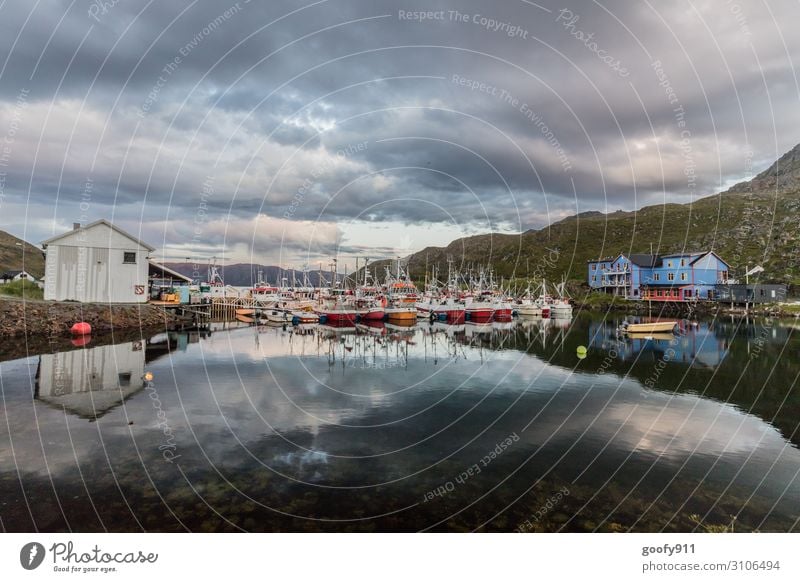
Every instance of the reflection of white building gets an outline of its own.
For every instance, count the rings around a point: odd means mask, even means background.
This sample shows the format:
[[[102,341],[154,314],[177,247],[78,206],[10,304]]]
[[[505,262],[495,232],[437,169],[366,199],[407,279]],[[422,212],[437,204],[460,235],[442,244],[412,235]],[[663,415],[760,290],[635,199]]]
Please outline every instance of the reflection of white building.
[[[144,387],[145,350],[143,342],[139,341],[40,355],[36,398],[84,417],[98,417]]]
[[[147,255],[155,249],[105,220],[99,220],[83,227],[76,223],[73,230],[44,241],[42,245],[46,252],[44,300],[71,300],[83,302],[122,303],[142,303],[147,301],[148,267]]]

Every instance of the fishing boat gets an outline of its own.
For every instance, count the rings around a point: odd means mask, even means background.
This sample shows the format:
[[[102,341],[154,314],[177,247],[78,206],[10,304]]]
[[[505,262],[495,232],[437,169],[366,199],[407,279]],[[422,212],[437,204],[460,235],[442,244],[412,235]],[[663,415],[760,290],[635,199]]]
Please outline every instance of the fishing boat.
[[[558,297],[553,299],[550,306],[552,316],[556,318],[571,318],[572,314],[573,308],[566,294],[566,282],[562,281],[560,285],[555,285],[556,292]]]
[[[257,304],[269,306],[276,305],[281,301],[280,293],[280,289],[276,287],[264,285],[257,285],[250,290],[250,296]]]
[[[324,322],[330,325],[353,325],[357,320],[359,315],[357,310],[352,306],[352,293],[343,287],[337,279],[336,266],[337,259],[333,259],[332,263],[331,276],[332,286],[326,295],[320,294],[319,303],[314,310]]]
[[[650,334],[662,332],[672,332],[678,323],[679,321],[669,320],[667,321],[662,321],[643,323],[635,323],[623,322],[619,329],[620,332],[628,334]]]
[[[416,287],[402,268],[400,259],[396,259],[396,271],[394,275],[387,266],[385,284],[386,293],[384,311],[386,319],[394,323],[400,322],[414,324],[417,318],[416,302],[418,295]]]
[[[358,312],[354,309],[342,303],[334,303],[329,305],[317,307],[315,311],[320,317],[324,316],[327,323],[330,324],[340,324],[345,323],[352,324],[358,319]]]
[[[351,297],[351,302],[358,314],[359,321],[381,321],[385,318],[384,303],[380,287],[376,285],[369,269],[369,259],[365,259],[364,272],[364,277],[361,285],[356,288],[354,296]],[[358,262],[356,265],[356,271],[358,271]]]
[[[548,306],[542,305],[534,300],[523,300],[516,308],[519,315],[525,317],[549,317],[550,310]]]
[[[494,298],[494,310],[493,319],[497,321],[502,321],[507,322],[512,320],[513,316],[513,308],[511,302],[506,298],[502,296],[499,296]]]

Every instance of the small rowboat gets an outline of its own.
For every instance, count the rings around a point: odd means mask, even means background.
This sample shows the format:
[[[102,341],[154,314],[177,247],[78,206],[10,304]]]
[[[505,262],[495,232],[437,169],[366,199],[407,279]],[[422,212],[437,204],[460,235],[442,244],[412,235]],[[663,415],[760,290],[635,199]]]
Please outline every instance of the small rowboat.
[[[636,324],[624,322],[619,331],[625,333],[643,334],[646,333],[672,332],[679,321],[658,321],[660,322],[640,323]]]
[[[235,310],[235,315],[240,316],[252,316],[254,313],[254,309],[250,308],[239,308]]]

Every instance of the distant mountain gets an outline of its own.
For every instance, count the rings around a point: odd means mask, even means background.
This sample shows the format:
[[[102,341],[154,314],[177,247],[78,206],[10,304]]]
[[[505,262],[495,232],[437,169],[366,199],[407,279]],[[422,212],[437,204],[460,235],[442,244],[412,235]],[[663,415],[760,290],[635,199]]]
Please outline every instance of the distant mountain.
[[[0,231],[0,275],[9,270],[25,270],[36,278],[40,278],[44,276],[45,266],[44,255],[42,249],[36,247],[4,231]]]
[[[727,192],[731,193],[743,193],[771,191],[773,193],[786,191],[791,192],[800,190],[800,143],[791,150],[779,158],[774,164],[751,180],[737,184]]]
[[[244,263],[237,263],[223,266],[218,266],[218,270],[225,284],[235,286],[255,286],[259,281],[259,271],[262,277],[262,281],[276,286],[285,276],[289,285],[295,281],[297,285],[302,285],[304,272],[292,269],[285,269],[275,266]],[[163,263],[168,267],[188,277],[198,278],[202,281],[207,281],[207,265],[182,262]],[[318,271],[309,271],[308,276],[312,285],[317,286],[320,280]],[[324,280],[323,285],[330,280],[330,272],[323,271],[321,276]],[[342,280],[343,275],[337,277]]]
[[[766,269],[760,280],[800,284],[800,144],[784,155],[769,168],[750,181],[738,184],[726,192],[709,196],[688,204],[668,204],[649,206],[633,212],[617,211],[613,213],[586,212],[562,220],[547,227],[516,235],[492,234],[473,236],[455,240],[446,247],[430,247],[408,257],[409,272],[416,279],[421,279],[427,266],[437,265],[440,273],[447,274],[447,258],[451,258],[457,268],[491,264],[498,276],[524,278],[529,273],[559,281],[565,274],[569,279],[585,281],[587,260],[615,256],[621,252],[649,252],[662,253],[690,250],[713,250],[731,264],[733,275],[742,278],[746,266],[761,265]]]

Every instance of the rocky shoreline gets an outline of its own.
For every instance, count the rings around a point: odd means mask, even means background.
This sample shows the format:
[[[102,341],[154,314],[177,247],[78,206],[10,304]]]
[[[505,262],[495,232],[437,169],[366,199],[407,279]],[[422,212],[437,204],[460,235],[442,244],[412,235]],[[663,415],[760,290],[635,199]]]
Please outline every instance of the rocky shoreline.
[[[683,303],[661,303],[653,302],[651,306],[646,302],[621,299],[598,301],[596,298],[592,300],[574,300],[575,308],[591,311],[610,311],[637,314],[657,313],[664,316],[687,317],[696,315],[703,316],[732,315],[744,316],[751,315],[792,318],[800,317],[800,306],[781,304],[760,304],[745,310],[743,306],[731,306],[727,304],[710,302],[703,302],[695,304]]]
[[[7,337],[69,338],[71,334],[70,329],[74,323],[82,321],[91,324],[93,334],[105,334],[118,331],[149,330],[166,329],[175,323],[174,317],[156,307],[146,304],[106,304],[21,300],[2,298],[0,302],[0,336]]]

